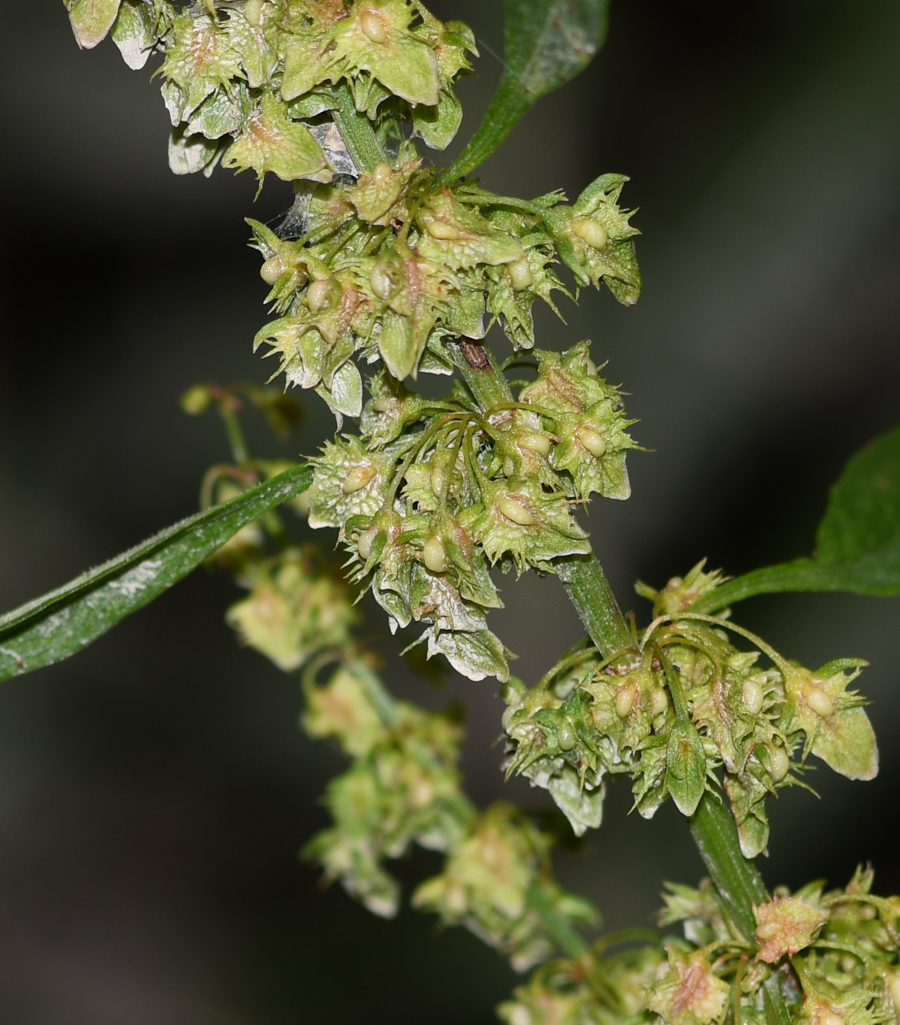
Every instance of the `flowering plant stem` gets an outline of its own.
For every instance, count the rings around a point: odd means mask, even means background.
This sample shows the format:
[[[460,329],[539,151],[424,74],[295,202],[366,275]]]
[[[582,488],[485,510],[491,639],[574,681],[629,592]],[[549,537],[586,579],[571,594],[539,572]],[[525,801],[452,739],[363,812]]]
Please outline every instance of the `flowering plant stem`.
[[[734,819],[718,796],[707,789],[689,822],[693,839],[733,923],[747,941],[752,940],[755,927],[754,906],[770,899],[764,883],[753,862],[742,855]],[[569,557],[559,575],[592,641],[606,657],[633,645],[634,637],[603,568],[594,555]],[[455,348],[454,359],[475,399],[486,412],[495,406],[513,401],[512,393],[487,346],[464,342]],[[781,1003],[780,992],[772,998]]]

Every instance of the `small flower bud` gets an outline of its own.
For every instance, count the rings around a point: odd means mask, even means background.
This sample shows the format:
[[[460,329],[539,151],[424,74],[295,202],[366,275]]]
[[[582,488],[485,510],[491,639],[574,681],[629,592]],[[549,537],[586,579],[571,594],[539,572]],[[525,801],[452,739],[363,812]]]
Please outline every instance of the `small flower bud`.
[[[523,526],[533,525],[536,521],[533,515],[518,501],[509,496],[503,496],[498,499],[497,506],[499,510],[505,517],[518,525]]]
[[[599,459],[605,454],[607,447],[606,442],[602,434],[593,428],[587,425],[580,425],[575,432],[575,436],[582,446],[595,457]]]
[[[513,288],[517,291],[523,290],[529,287],[533,284],[533,275],[527,257],[524,256],[519,259],[511,262],[506,265],[509,272]]]
[[[435,573],[440,573],[446,570],[448,563],[446,552],[443,544],[441,540],[438,536],[434,535],[427,540],[423,548],[423,562],[428,570]]]
[[[564,751],[572,750],[576,745],[577,741],[577,737],[574,731],[568,723],[563,722],[559,726],[557,732],[557,739],[560,749]]]
[[[424,220],[424,224],[427,231],[433,238],[440,240],[457,240],[464,237],[464,232],[454,224],[433,218],[428,218]]]
[[[372,407],[376,412],[383,413],[390,412],[393,408],[395,400],[389,397],[381,397],[373,401]]]
[[[758,681],[751,679],[747,679],[743,681],[741,700],[745,711],[752,715],[757,715],[761,711],[764,701],[764,690],[762,686]]]
[[[806,684],[802,691],[804,700],[807,706],[820,717],[825,718],[833,714],[834,710],[834,704],[831,698],[823,688],[813,684]]]
[[[580,217],[573,220],[571,226],[573,233],[579,238],[593,248],[599,250],[604,248],[608,241],[608,234],[600,223],[589,217]]]
[[[445,471],[443,466],[438,463],[434,463],[431,468],[430,475],[430,483],[431,489],[435,496],[439,496],[442,494],[445,482]]]
[[[378,44],[382,44],[386,42],[388,38],[388,31],[383,19],[379,14],[371,10],[365,10],[360,13],[359,20],[360,28],[369,40]]]
[[[376,474],[375,468],[369,465],[353,466],[350,470],[349,470],[342,486],[342,491],[345,496],[360,490],[368,484]]]
[[[545,456],[549,454],[551,446],[551,440],[548,435],[536,432],[530,432],[522,435],[517,441],[518,448]]]
[[[332,286],[330,279],[318,279],[310,283],[307,290],[306,297],[307,304],[309,308],[313,313],[317,313],[327,306],[331,297]]]
[[[283,261],[280,255],[277,253],[265,261],[260,269],[260,275],[263,281],[269,285],[273,286],[286,269]]]

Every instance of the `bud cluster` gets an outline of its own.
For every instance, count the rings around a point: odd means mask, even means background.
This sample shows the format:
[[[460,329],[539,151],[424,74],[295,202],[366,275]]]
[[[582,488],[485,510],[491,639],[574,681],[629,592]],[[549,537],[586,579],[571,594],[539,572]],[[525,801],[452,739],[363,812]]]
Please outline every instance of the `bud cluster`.
[[[627,772],[634,781],[635,808],[649,819],[669,795],[684,815],[692,816],[706,788],[717,786],[717,769],[737,823],[743,854],[752,858],[765,850],[769,829],[764,799],[798,780],[807,755],[814,754],[838,772],[852,779],[871,779],[877,771],[877,747],[861,698],[848,687],[866,663],[856,659],[835,660],[812,672],[786,660],[753,635],[724,619],[692,614],[691,604],[722,581],[717,573],[704,573],[701,564],[657,593],[642,585],[640,591],[654,601],[654,622],[633,647],[604,660],[590,647],[566,660],[534,689],[511,681],[503,692],[508,705],[503,722],[511,746],[507,768],[548,789],[578,834],[600,824],[604,776]],[[730,639],[733,632],[754,642],[755,650],[739,650]],[[768,669],[757,664],[764,654],[772,664]]]
[[[587,535],[571,515],[571,505],[595,494],[613,498],[628,497],[625,453],[636,444],[630,439],[618,391],[600,377],[584,342],[562,354],[537,351],[537,378],[522,389],[518,400],[483,412],[459,388],[443,401],[429,401],[414,395],[385,372],[371,382],[372,397],[361,414],[362,437],[346,434],[327,444],[315,463],[315,475],[309,494],[311,526],[339,528],[348,550],[354,580],[365,581],[389,616],[392,630],[420,622],[428,655],[442,652],[456,669],[475,680],[489,675],[509,677],[505,649],[486,626],[486,611],[502,605],[488,568],[499,563],[503,569],[554,571],[559,559],[590,552]]]

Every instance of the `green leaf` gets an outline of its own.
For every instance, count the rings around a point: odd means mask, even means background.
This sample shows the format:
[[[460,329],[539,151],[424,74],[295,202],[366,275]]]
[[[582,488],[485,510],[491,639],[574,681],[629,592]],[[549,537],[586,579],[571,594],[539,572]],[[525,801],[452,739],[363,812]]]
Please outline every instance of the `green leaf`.
[[[818,529],[815,556],[763,568],[726,582],[699,600],[693,607],[693,611],[709,613],[754,595],[787,591],[844,591],[875,596],[900,595],[900,426],[874,439],[850,460],[832,490],[825,515]]]
[[[285,472],[227,502],[175,524],[141,544],[42,597],[32,601],[0,618],[0,682],[59,661],[81,650],[129,614],[148,603],[187,574],[239,530],[271,508],[307,490],[312,478],[312,468],[306,464]]]
[[[585,68],[601,47],[606,37],[609,0],[504,0],[506,28],[505,33],[505,69],[496,93],[479,129],[445,175],[448,180],[463,177],[485,160],[496,148],[514,126],[540,97],[564,84]]]

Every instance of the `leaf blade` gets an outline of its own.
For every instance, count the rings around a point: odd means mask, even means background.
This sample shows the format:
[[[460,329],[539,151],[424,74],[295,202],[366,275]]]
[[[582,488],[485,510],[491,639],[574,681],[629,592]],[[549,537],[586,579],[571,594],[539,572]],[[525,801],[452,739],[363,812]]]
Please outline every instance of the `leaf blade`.
[[[602,46],[607,34],[609,0],[504,0],[505,18],[505,51],[504,72],[495,94],[479,128],[444,176],[447,181],[463,177],[485,160],[540,97],[564,84],[584,69]]]
[[[239,530],[261,514],[307,489],[312,478],[312,468],[305,464],[281,474],[229,501],[179,522],[97,568],[90,570],[59,588],[0,617],[0,682],[59,661],[81,650],[124,618],[158,596],[188,573]]]
[[[817,531],[815,556],[759,569],[726,582],[696,603],[697,612],[713,612],[746,598],[760,594],[790,591],[843,591],[881,597],[900,594],[900,430],[899,426],[872,440],[848,462],[831,491],[826,511]]]

